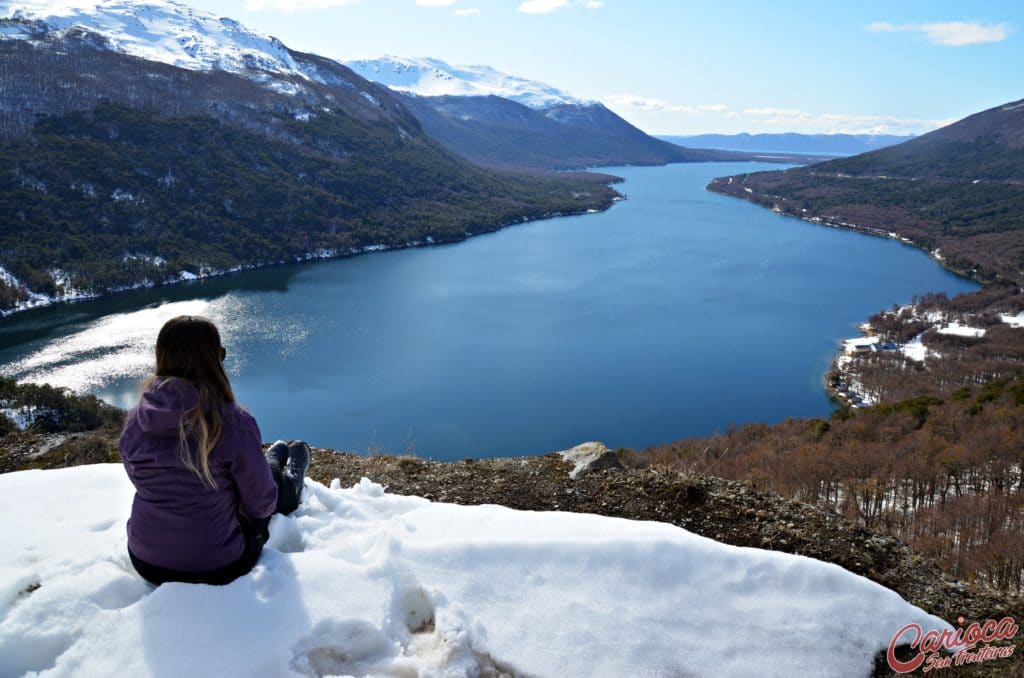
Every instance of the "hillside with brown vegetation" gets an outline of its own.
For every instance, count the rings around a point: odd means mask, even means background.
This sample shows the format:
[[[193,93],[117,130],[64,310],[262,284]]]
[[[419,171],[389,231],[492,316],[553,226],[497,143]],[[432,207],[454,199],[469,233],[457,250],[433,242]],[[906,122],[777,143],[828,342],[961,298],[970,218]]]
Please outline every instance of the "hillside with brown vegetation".
[[[839,410],[829,419],[788,419],[776,425],[747,424],[712,437],[687,439],[647,449],[636,456],[636,464],[662,466],[744,481],[759,490],[834,510],[861,526],[900,538],[922,555],[936,560],[946,572],[967,580],[980,581],[1007,592],[1021,592],[1024,579],[1024,380],[1016,377],[958,390],[948,399],[920,396],[906,401],[858,410]]]
[[[1005,283],[987,287],[975,293],[959,295],[951,299],[942,293],[927,293],[915,298],[910,305],[879,312],[869,318],[864,328],[868,334],[889,349],[855,352],[842,357],[827,378],[832,385],[852,384],[872,402],[895,402],[919,396],[947,398],[962,390],[1003,379],[1024,376],[1024,293],[1014,284]],[[914,343],[919,344],[916,354],[907,352],[905,347]]]

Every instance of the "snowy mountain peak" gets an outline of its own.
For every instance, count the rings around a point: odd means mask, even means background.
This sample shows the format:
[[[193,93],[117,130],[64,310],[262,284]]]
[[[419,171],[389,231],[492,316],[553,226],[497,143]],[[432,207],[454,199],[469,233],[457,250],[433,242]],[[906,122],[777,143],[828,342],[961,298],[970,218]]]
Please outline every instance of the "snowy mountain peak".
[[[266,72],[299,76],[323,83],[324,77],[315,65],[295,55],[276,38],[253,31],[234,20],[196,9],[176,0],[18,0],[14,3],[0,5],[0,39],[33,39],[44,33],[62,33],[74,28],[80,28],[102,37],[111,49],[145,59],[192,70],[220,70],[238,73]],[[561,105],[590,105],[597,102],[578,99],[559,89],[534,81],[507,74],[484,65],[454,66],[437,59],[388,57],[373,60],[355,61],[345,64],[361,76],[396,90],[429,96],[450,95],[475,96],[496,95],[542,111]]]
[[[561,90],[542,83],[507,74],[485,65],[454,66],[438,59],[386,56],[378,59],[344,62],[348,67],[363,77],[393,89],[425,96],[455,95],[460,96],[477,96],[496,95],[516,102],[537,110],[542,110],[561,105],[591,105],[597,102],[576,98]]]
[[[176,0],[150,0],[143,2],[128,0],[21,0],[0,10],[0,18],[13,19],[0,27],[0,38],[15,39],[32,37],[40,32],[63,32],[76,27],[101,35],[112,49],[146,59],[193,70],[220,70],[239,72],[256,70],[298,74],[309,77],[280,40],[247,29],[236,21],[194,9]]]

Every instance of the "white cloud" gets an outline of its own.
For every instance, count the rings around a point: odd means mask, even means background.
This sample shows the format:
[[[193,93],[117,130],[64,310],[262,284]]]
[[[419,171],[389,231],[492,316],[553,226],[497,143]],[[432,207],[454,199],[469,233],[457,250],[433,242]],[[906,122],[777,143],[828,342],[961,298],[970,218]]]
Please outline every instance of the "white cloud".
[[[289,13],[302,10],[317,10],[337,6],[356,4],[361,0],[246,0],[246,9],[254,11],[267,10],[281,10]]]
[[[517,11],[533,14],[549,13],[561,8],[568,6],[568,0],[526,0],[517,7]]]
[[[592,10],[598,9],[604,6],[603,0],[525,0],[517,7],[517,11],[532,14],[545,14],[549,13],[572,6],[581,6],[587,9]]]
[[[877,115],[834,113],[815,113],[793,108],[767,107],[750,107],[737,111],[724,104],[683,104],[632,94],[612,94],[603,98],[610,105],[633,110],[637,116],[645,117],[656,126],[687,125],[680,116],[685,116],[691,120],[701,120],[701,125],[719,127],[722,120],[730,120],[729,127],[745,127],[747,131],[789,131],[809,133],[884,134],[918,134],[949,124],[954,120],[946,120]]]
[[[419,6],[430,7],[445,7],[454,4],[457,0],[415,0],[415,4]]]
[[[472,7],[470,8],[462,8],[454,10],[451,14],[458,16],[464,16],[479,15],[482,11],[478,8]]]
[[[908,118],[895,116],[833,113],[812,113],[800,110],[769,107],[743,109],[741,116],[751,120],[763,126],[770,126],[780,130],[805,129],[814,129],[822,133],[837,134],[902,134],[919,133],[947,125],[955,121],[951,119]]]
[[[870,32],[883,33],[909,32],[922,34],[928,42],[939,46],[955,47],[1004,41],[1015,30],[1013,26],[1007,23],[991,24],[984,24],[976,22],[955,22],[913,23],[897,25],[887,22],[875,22],[864,27]]]
[[[701,104],[695,105],[675,104],[659,99],[630,94],[613,94],[605,97],[608,102],[621,106],[648,111],[662,111],[697,114],[717,112],[724,112],[728,107],[723,104]]]

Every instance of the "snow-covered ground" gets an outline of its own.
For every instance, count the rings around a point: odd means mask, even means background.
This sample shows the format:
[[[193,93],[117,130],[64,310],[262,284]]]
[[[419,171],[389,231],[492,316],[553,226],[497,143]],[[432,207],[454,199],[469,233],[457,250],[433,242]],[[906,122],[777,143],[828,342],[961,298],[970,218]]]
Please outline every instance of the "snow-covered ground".
[[[1012,327],[1017,328],[1024,328],[1024,312],[1015,315],[1003,314],[999,316],[1002,322],[1008,324]]]
[[[955,321],[946,326],[940,327],[936,332],[943,334],[977,338],[984,336],[986,330],[982,328],[976,328],[961,324]]]
[[[917,335],[909,342],[900,347],[901,352],[907,357],[918,362],[923,362],[929,353],[929,349],[923,344],[921,338],[923,333]]]
[[[923,332],[919,333],[909,342],[902,344],[888,344],[882,341],[880,336],[869,334],[873,331],[869,323],[863,323],[860,328],[864,336],[841,340],[842,353],[834,359],[834,365],[844,376],[849,383],[849,391],[863,398],[866,404],[875,404],[878,400],[858,390],[857,382],[849,377],[846,367],[853,361],[852,356],[859,353],[867,353],[877,350],[897,350],[906,357],[917,362],[923,362],[928,358],[942,358],[941,354],[923,344],[922,339]],[[921,314],[914,305],[906,305],[898,308],[895,313],[902,317],[906,316],[909,308],[909,321],[925,321],[932,324],[938,333],[975,338],[985,337],[986,329],[967,325],[963,319],[950,321],[942,311],[931,310]],[[1001,321],[1015,328],[1024,328],[1024,312],[1017,315],[1000,314]]]
[[[897,594],[838,567],[803,557],[721,544],[670,525],[577,514],[522,512],[496,506],[466,507],[389,494],[366,479],[349,490],[308,482],[305,503],[292,517],[274,516],[270,544],[253,572],[224,588],[170,583],[155,589],[135,575],[125,552],[125,527],[133,491],[120,465],[99,465],[52,471],[30,471],[0,475],[0,655],[5,676],[38,671],[47,676],[282,676],[297,675],[476,676],[492,669],[533,676],[867,676],[874,656],[905,623],[938,629],[949,625],[905,602]]]
[[[387,56],[376,59],[344,62],[347,66],[364,78],[384,85],[392,89],[427,96],[455,95],[460,96],[477,96],[496,95],[539,110],[567,104],[587,106],[596,102],[576,98],[561,90],[546,84],[507,74],[485,65],[455,66],[438,59]]]

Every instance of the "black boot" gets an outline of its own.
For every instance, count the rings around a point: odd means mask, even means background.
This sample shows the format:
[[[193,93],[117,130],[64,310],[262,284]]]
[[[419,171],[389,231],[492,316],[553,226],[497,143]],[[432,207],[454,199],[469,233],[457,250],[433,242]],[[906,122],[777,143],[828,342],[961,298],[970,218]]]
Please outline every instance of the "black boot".
[[[284,469],[289,457],[289,446],[284,440],[278,440],[270,447],[266,453],[267,460],[272,469],[276,469],[281,472]]]
[[[289,457],[288,457],[285,475],[294,483],[297,498],[301,501],[304,484],[304,480],[310,464],[311,451],[308,445],[299,439],[291,442],[288,446]]]

